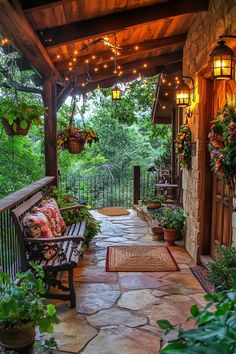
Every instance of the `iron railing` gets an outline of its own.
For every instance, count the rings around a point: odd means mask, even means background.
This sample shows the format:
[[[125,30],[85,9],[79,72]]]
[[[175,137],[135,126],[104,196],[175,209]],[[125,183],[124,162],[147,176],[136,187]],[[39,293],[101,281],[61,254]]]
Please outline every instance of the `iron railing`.
[[[130,176],[119,178],[115,178],[103,176],[99,176],[83,177],[79,176],[76,178],[70,178],[63,182],[67,190],[73,192],[81,202],[86,202],[91,205],[92,209],[99,209],[105,207],[109,207],[118,206],[127,208],[131,208],[134,203],[134,197],[135,181],[132,174]],[[156,174],[146,172],[141,174],[140,183],[140,200],[148,193],[149,189],[153,189],[153,193],[154,191],[156,179]]]
[[[54,177],[46,177],[4,198],[0,200],[0,269],[10,274],[13,279],[18,271],[19,272],[21,269],[20,252],[19,247],[18,240],[16,232],[11,216],[11,211],[37,192],[46,188],[54,181]]]

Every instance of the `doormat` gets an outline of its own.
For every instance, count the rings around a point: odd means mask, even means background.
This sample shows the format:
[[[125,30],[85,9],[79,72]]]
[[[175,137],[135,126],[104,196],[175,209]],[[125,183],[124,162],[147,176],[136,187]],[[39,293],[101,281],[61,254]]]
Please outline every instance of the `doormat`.
[[[130,213],[127,209],[120,207],[110,207],[108,208],[103,208],[98,210],[96,210],[100,213],[107,216],[116,216],[129,215]]]
[[[199,266],[190,267],[190,268],[193,274],[197,279],[199,281],[203,288],[207,293],[211,293],[215,291],[215,287],[214,286],[208,279],[208,272],[207,268],[200,266]]]
[[[169,249],[163,246],[147,246],[144,245],[140,246],[111,246],[107,247],[106,264],[106,271],[109,272],[164,272],[179,271],[179,268]]]

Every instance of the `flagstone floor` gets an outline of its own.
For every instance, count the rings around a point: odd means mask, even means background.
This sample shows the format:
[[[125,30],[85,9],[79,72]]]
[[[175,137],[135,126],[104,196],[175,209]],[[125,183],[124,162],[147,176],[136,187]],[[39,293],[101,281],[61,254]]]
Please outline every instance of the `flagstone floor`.
[[[172,247],[171,251],[180,268],[179,272],[131,273],[109,273],[105,271],[106,247],[110,245],[164,245],[164,242],[153,241],[146,223],[137,217],[135,211],[131,210],[129,216],[110,217],[94,212],[93,213],[96,218],[102,221],[102,231],[93,241],[89,250],[87,250],[75,273],[75,282],[77,298],[77,309],[68,309],[68,304],[61,302],[56,303],[59,316],[61,323],[56,326],[54,335],[59,346],[57,353],[104,354],[157,354],[165,338],[156,325],[156,319],[167,319],[174,323],[182,323],[189,315],[189,309],[191,305],[196,303],[204,305],[203,299],[204,291],[189,269],[189,265],[193,264],[192,260],[182,247]],[[190,322],[187,326],[193,326]]]

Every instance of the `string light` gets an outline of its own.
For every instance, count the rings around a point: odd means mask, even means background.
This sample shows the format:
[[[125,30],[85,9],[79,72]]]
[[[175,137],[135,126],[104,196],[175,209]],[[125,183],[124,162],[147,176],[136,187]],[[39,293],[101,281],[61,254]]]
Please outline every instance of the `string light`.
[[[133,71],[133,74],[136,74],[137,72],[137,70],[135,68]]]
[[[110,60],[114,60],[114,57],[112,56],[111,55]]]
[[[136,50],[140,49],[139,48],[137,45],[133,48]]]
[[[166,108],[166,106],[163,105],[162,108],[164,111]]]
[[[118,69],[122,69],[121,68],[120,64],[119,66],[117,66]]]
[[[59,59],[61,58],[60,54],[57,54],[56,58]]]
[[[96,72],[99,70],[96,66],[94,70]]]
[[[168,96],[168,93],[166,91],[164,95],[167,96]]]
[[[179,80],[179,78],[177,77],[175,77],[175,80]]]
[[[73,58],[73,61],[76,62],[77,60],[77,58]]]
[[[81,86],[84,87],[85,85],[85,83],[82,83]]]
[[[164,79],[162,79],[162,83],[166,83],[166,80]]]
[[[168,84],[168,86],[171,86],[172,85],[170,81]]]
[[[67,81],[70,79],[67,77],[64,79]]]
[[[145,69],[147,66],[146,62],[143,66]]]
[[[94,55],[93,54],[92,59],[96,59],[96,56]]]
[[[78,53],[77,49],[76,51],[75,49],[74,54],[77,55]]]
[[[72,66],[72,62],[69,62],[69,66]]]
[[[69,71],[72,71],[72,67],[69,67]]]
[[[109,65],[105,64],[103,66],[105,69],[109,67],[107,66]]]
[[[87,60],[86,58],[85,63],[88,64],[89,62],[88,58]]]

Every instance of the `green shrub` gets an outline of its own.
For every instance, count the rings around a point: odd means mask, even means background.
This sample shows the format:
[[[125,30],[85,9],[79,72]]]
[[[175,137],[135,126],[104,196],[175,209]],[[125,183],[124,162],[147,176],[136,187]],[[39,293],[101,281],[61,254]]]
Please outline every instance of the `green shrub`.
[[[193,305],[191,308],[191,316],[185,322],[194,319],[196,320],[196,328],[188,330],[184,330],[181,325],[172,325],[168,320],[161,320],[157,321],[158,326],[167,334],[173,330],[177,330],[177,339],[171,341],[158,353],[189,354],[236,354],[236,348],[236,284],[234,280],[233,289],[216,293],[206,295],[204,298],[209,302],[203,309],[199,309],[197,305]]]
[[[228,289],[232,287],[233,279],[233,277],[236,273],[236,248],[233,247],[229,248],[222,247],[222,246],[218,248],[217,247],[215,260],[209,263],[209,280],[214,284],[216,288],[223,289]]]

